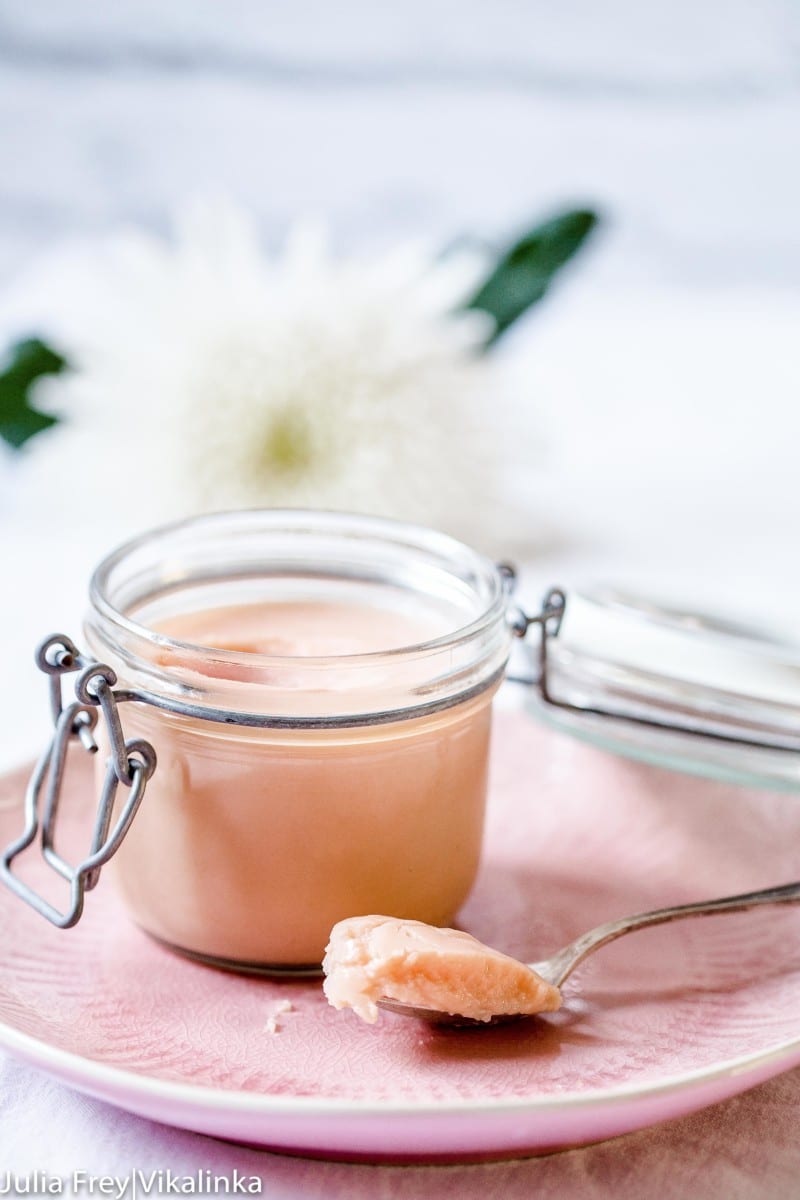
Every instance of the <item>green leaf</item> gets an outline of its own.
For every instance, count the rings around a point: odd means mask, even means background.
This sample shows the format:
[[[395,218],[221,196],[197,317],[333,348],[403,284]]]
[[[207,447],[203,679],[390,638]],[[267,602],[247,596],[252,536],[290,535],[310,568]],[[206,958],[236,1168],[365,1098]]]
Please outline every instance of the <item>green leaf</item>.
[[[57,375],[69,367],[64,358],[39,338],[31,338],[16,343],[10,348],[6,368],[0,372],[0,437],[12,448],[19,449],[32,437],[57,423],[58,418],[38,411],[30,402],[30,390],[42,376]]]
[[[489,276],[465,307],[486,312],[495,319],[495,328],[486,345],[491,346],[525,312],[544,297],[553,278],[579,249],[598,222],[597,214],[589,210],[571,210],[558,215],[528,232],[504,253]]]

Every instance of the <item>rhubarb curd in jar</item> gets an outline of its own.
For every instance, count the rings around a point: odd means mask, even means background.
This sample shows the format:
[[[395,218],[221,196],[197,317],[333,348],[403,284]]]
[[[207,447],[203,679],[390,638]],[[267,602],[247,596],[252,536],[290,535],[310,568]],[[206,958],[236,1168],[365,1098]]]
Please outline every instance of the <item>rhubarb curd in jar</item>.
[[[218,964],[263,971],[319,969],[332,926],[355,912],[381,912],[434,925],[450,924],[472,885],[479,861],[486,793],[492,698],[501,678],[509,644],[502,580],[494,565],[444,536],[376,520],[319,514],[244,513],[202,518],[151,535],[165,544],[126,546],[98,569],[87,631],[92,650],[134,694],[120,708],[125,737],[151,741],[159,761],[132,825],[108,869],[136,923],[177,950]]]

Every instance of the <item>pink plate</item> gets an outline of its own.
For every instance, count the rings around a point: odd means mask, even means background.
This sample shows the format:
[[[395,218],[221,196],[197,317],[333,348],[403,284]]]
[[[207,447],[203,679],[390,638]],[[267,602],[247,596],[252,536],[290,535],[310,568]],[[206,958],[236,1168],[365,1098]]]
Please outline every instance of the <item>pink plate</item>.
[[[562,1013],[504,1027],[472,1031],[441,1031],[387,1014],[375,1028],[327,1007],[318,982],[270,982],[226,974],[182,959],[159,947],[129,923],[107,879],[88,899],[86,916],[74,931],[58,932],[0,888],[0,1044],[78,1089],[139,1114],[180,1127],[280,1150],[331,1158],[423,1161],[528,1155],[617,1135],[712,1104],[800,1062],[800,912],[791,907],[685,922],[632,935],[591,958],[566,985]],[[800,876],[800,804],[792,794],[760,794],[633,763],[539,728],[522,714],[500,714],[497,724],[485,862],[462,924],[485,941],[527,960],[541,956],[599,921],[645,908],[785,882]],[[5,844],[20,829],[23,775],[0,780],[0,840]],[[63,816],[86,830],[89,778],[76,761]],[[288,998],[292,1012],[275,1012]]]

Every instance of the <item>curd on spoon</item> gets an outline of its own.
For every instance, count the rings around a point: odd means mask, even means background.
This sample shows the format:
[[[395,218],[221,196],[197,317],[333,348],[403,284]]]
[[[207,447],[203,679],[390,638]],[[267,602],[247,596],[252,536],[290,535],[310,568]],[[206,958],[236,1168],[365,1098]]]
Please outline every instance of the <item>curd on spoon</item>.
[[[465,932],[377,914],[346,919],[334,925],[322,967],[326,976],[323,987],[329,1002],[337,1009],[350,1008],[367,1023],[376,1022],[379,1001],[384,999],[488,1024],[495,1017],[553,1012],[561,1006],[561,992],[528,966],[485,945]]]

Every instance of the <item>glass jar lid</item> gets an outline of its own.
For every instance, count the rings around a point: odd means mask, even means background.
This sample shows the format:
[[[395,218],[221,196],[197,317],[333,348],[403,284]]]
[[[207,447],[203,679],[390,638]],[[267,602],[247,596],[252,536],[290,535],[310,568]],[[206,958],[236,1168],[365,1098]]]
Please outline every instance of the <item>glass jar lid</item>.
[[[538,653],[533,639],[528,648],[532,667],[530,701],[532,711],[547,722],[608,749],[659,765],[744,784],[794,790],[800,787],[800,647],[761,630],[701,612],[681,611],[636,596],[606,590],[595,592],[550,593],[550,619],[543,622]]]

